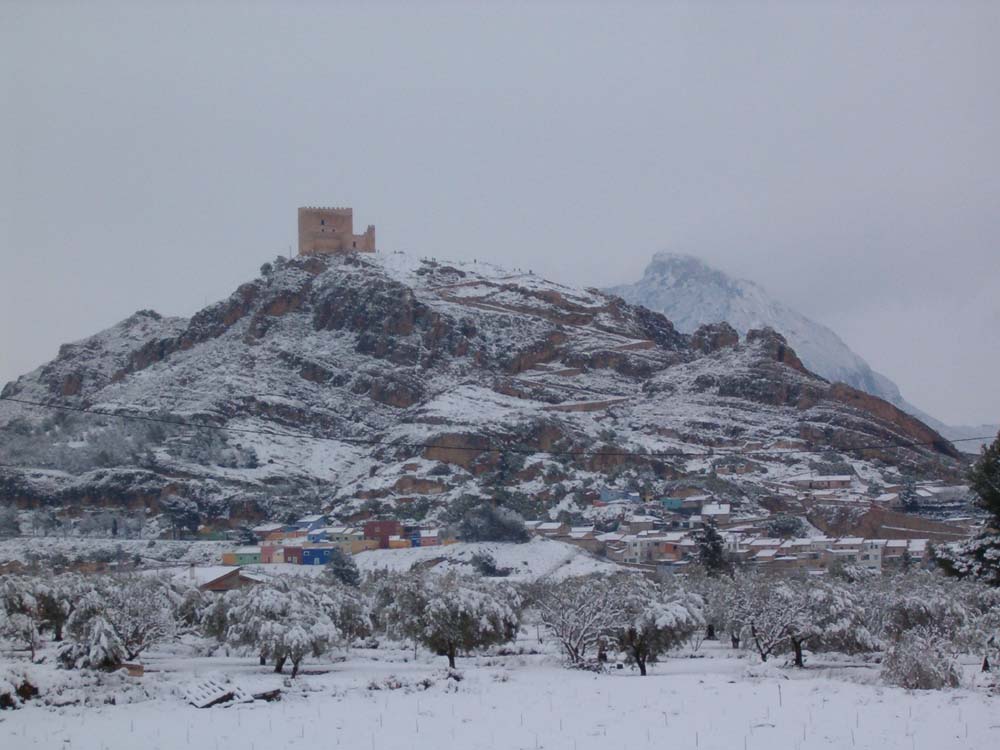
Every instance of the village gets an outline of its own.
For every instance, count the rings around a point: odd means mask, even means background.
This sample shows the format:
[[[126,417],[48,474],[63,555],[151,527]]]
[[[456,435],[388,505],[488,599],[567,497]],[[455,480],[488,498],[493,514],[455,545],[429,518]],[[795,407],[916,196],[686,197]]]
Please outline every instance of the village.
[[[933,545],[967,538],[976,528],[975,518],[954,517],[942,522],[907,511],[947,506],[962,497],[965,487],[951,487],[931,482],[915,485],[889,485],[872,498],[869,488],[852,475],[815,475],[790,478],[772,487],[782,511],[737,516],[731,504],[696,489],[681,489],[669,496],[606,487],[601,489],[588,524],[569,519],[524,521],[524,526],[529,535],[574,546],[596,559],[660,576],[680,574],[698,561],[700,540],[706,527],[716,530],[730,564],[754,567],[766,572],[823,574],[839,566],[854,566],[874,573],[930,565]],[[230,568],[284,565],[318,566],[328,564],[336,552],[354,556],[368,551],[445,547],[460,542],[458,533],[446,526],[387,517],[338,520],[331,511],[299,518],[291,523],[263,523],[250,529],[255,541],[222,553],[221,564]],[[862,514],[873,534],[826,534],[804,520],[817,504],[850,507]]]

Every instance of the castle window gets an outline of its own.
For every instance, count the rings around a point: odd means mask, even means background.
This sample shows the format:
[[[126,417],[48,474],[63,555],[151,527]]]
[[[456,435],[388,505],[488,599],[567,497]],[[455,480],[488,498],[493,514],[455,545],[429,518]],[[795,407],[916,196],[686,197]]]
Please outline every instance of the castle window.
[[[321,225],[325,225],[325,220],[321,219]]]

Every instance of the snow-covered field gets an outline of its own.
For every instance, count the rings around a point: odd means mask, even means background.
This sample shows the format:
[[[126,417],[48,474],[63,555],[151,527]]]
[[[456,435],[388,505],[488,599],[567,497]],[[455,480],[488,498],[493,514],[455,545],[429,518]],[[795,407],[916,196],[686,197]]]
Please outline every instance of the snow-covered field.
[[[538,537],[525,544],[493,543],[459,543],[445,546],[389,550],[373,550],[360,553],[354,559],[362,573],[381,569],[396,572],[408,571],[414,566],[434,565],[433,570],[442,572],[453,569],[466,574],[473,572],[470,562],[475,554],[488,554],[495,560],[498,567],[510,569],[510,581],[523,581],[544,579],[555,580],[594,573],[622,572],[622,567],[596,557],[572,545]]]
[[[254,659],[151,654],[143,678],[103,677],[111,686],[88,689],[91,706],[50,707],[30,702],[21,710],[0,712],[0,748],[78,748],[86,750],[219,748],[249,750],[268,748],[489,748],[574,750],[653,747],[790,750],[797,748],[877,748],[881,750],[975,750],[1000,747],[1000,703],[982,688],[909,693],[879,685],[875,668],[858,662],[818,662],[808,670],[762,667],[716,644],[706,643],[693,658],[687,651],[660,663],[643,679],[627,667],[603,675],[564,669],[553,654],[460,658],[457,681],[443,668],[445,659],[399,650],[353,651],[342,661],[306,664],[307,673],[292,681],[257,665]],[[212,675],[225,676],[251,692],[282,688],[282,700],[200,709],[185,704],[184,688]],[[531,650],[538,642],[524,634],[517,650]],[[975,669],[969,664],[966,675],[974,680]],[[118,704],[99,704],[106,698]]]
[[[63,556],[71,560],[92,558],[94,554],[102,551],[111,556],[120,551],[122,556],[129,558],[139,557],[143,567],[163,567],[182,563],[204,565],[218,564],[224,551],[231,550],[235,545],[231,542],[205,541],[192,541],[44,536],[35,537],[27,536],[0,540],[0,563],[12,561],[29,562],[33,557],[48,558],[55,556]]]

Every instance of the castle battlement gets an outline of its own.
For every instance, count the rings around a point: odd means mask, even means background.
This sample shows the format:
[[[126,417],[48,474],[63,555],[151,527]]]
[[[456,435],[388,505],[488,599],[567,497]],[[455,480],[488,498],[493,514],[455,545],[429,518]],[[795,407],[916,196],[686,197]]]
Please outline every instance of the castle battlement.
[[[375,252],[375,225],[369,225],[363,234],[353,234],[353,209],[349,207],[300,207],[298,211],[299,255],[347,253],[348,252]]]

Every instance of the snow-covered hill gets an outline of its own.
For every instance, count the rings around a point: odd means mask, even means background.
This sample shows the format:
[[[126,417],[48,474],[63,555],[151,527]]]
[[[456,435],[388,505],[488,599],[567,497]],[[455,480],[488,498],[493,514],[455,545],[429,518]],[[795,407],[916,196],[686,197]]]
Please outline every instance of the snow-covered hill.
[[[672,480],[712,481],[738,503],[766,493],[766,484],[783,476],[833,466],[875,479],[900,469],[927,475],[954,475],[961,469],[953,447],[927,426],[882,401],[842,385],[832,385],[807,371],[781,336],[768,329],[749,331],[742,341],[729,327],[715,325],[685,336],[662,315],[592,290],[581,290],[480,263],[444,263],[392,253],[281,259],[225,299],[184,320],[140,312],[117,326],[62,349],[59,357],[4,387],[3,397],[151,418],[146,422],[0,402],[0,500],[30,507],[47,505],[120,506],[170,512],[178,517],[250,519],[326,507],[345,513],[391,510],[417,520],[493,497],[531,517],[552,509],[585,515],[603,484],[661,489]],[[200,422],[220,429],[192,429],[177,422]]]
[[[748,330],[768,326],[783,334],[807,367],[831,382],[842,382],[886,400],[929,424],[950,439],[964,439],[974,435],[994,435],[1000,427],[996,425],[964,426],[947,426],[908,402],[891,379],[875,371],[832,330],[774,299],[769,293],[752,281],[736,279],[690,255],[663,252],[655,254],[639,282],[610,288],[607,292],[620,296],[630,303],[642,305],[666,315],[680,331],[690,333],[703,324],[726,321],[743,336]],[[960,446],[965,450],[977,449],[978,443]]]

